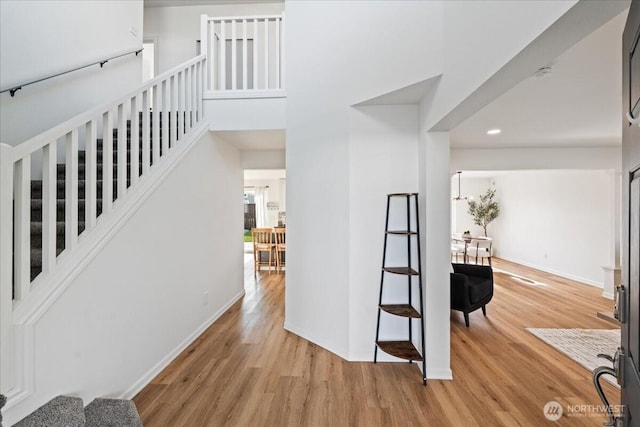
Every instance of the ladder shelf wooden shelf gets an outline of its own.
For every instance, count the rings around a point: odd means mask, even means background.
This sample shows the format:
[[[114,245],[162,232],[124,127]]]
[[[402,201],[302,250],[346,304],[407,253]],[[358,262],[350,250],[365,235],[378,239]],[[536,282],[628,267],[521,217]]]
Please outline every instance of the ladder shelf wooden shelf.
[[[421,267],[418,203],[418,193],[394,193],[387,195],[387,202],[383,253],[376,334],[376,341],[374,357],[374,363],[377,363],[378,349],[393,356],[413,362],[422,362],[423,384],[426,385],[426,369],[423,312],[423,285]],[[380,325],[382,312],[408,319],[408,334],[405,340],[380,340]],[[383,293],[386,274],[402,275],[407,277],[407,303],[400,304],[396,303],[383,303]],[[407,261],[406,266],[386,266],[388,236],[406,239],[407,247]],[[392,198],[406,198],[406,229],[401,230],[389,229],[389,217]],[[413,320],[417,320],[419,324],[419,343],[420,350],[414,345],[413,326]],[[414,307],[412,299],[412,288],[418,286],[419,308]],[[416,247],[417,261],[417,271],[412,264],[412,247]],[[412,228],[412,198],[413,202],[414,226]]]

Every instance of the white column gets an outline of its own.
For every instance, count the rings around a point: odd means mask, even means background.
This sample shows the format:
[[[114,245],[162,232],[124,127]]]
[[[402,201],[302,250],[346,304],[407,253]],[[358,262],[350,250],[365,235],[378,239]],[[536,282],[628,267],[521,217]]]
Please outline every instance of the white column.
[[[429,132],[421,136],[419,155],[419,181],[422,255],[425,289],[425,320],[427,377],[433,379],[451,379],[450,356],[450,214],[450,141],[448,132]]]
[[[604,279],[603,284],[603,297],[610,299],[614,298],[614,287],[621,282],[621,221],[622,211],[621,204],[622,172],[613,170],[608,173],[611,177],[611,184],[613,188],[609,201],[610,210],[613,221],[611,221],[610,230],[610,250],[609,265],[603,266]]]

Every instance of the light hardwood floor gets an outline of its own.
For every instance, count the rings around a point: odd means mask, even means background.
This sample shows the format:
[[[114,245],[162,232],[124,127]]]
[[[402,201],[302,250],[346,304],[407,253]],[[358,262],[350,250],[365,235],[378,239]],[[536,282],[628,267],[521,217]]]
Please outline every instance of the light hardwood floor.
[[[424,388],[417,366],[406,363],[350,363],[309,342],[283,330],[284,296],[284,274],[259,273],[258,279],[254,280],[250,255],[244,269],[246,296],[228,311],[134,398],[145,426],[487,426],[602,425],[605,416],[588,409],[579,413],[582,417],[563,417],[557,422],[546,421],[541,410],[546,402],[554,399],[564,405],[596,405],[600,403],[587,370],[527,332],[523,328],[592,328],[611,329],[613,325],[595,316],[598,311],[610,311],[612,303],[600,296],[601,290],[504,261],[495,259],[495,297],[487,307],[487,318],[478,310],[470,315],[471,327],[466,329],[461,312],[451,312],[451,361],[454,381],[431,381]],[[619,402],[619,391],[607,384],[606,391],[613,403]]]

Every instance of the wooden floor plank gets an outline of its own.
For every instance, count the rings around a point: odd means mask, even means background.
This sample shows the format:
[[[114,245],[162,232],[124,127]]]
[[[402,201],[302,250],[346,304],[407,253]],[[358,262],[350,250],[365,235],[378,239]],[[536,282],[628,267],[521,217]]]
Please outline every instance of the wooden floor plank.
[[[487,307],[487,318],[478,310],[470,315],[470,328],[465,327],[462,313],[451,311],[451,363],[454,381],[430,381],[424,388],[416,364],[348,362],[314,344],[284,330],[284,274],[261,272],[254,278],[250,255],[245,266],[245,297],[226,312],[134,398],[145,426],[421,426],[425,425],[442,426],[600,426],[605,419],[604,414],[592,413],[569,414],[553,424],[544,418],[542,409],[546,402],[554,399],[564,405],[596,405],[600,403],[587,370],[527,332],[524,328],[568,328],[613,329],[614,325],[598,317],[596,313],[611,311],[612,302],[601,297],[600,289],[498,259],[494,260],[495,296]],[[619,390],[605,383],[606,392],[613,402],[619,401]]]

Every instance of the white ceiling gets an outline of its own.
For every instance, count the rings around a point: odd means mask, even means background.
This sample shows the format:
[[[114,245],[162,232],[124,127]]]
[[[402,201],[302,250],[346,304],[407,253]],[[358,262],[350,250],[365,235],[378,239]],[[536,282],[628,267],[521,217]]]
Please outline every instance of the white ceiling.
[[[627,15],[625,11],[562,54],[551,64],[541,65],[552,65],[552,75],[542,78],[530,77],[517,85],[451,131],[451,146],[457,148],[540,147],[613,146],[621,144],[622,91],[621,86],[621,37]],[[493,136],[487,135],[486,130],[499,127],[503,133]]]
[[[254,131],[215,131],[216,136],[220,137],[242,151],[280,150],[285,150],[285,130],[258,130]]]
[[[285,0],[144,0],[144,7],[159,7],[182,6],[211,5],[245,3],[278,3]]]

